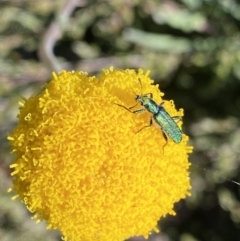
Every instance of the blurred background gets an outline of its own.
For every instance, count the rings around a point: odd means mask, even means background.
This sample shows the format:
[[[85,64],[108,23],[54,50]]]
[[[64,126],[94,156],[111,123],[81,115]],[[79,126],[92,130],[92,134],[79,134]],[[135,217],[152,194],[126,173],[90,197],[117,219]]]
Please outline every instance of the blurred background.
[[[177,108],[185,108],[184,131],[190,136],[190,144],[194,146],[195,151],[190,157],[191,164],[190,171],[193,195],[175,205],[176,216],[169,216],[159,222],[162,233],[150,235],[149,240],[160,241],[240,241],[240,186],[231,181],[240,182],[240,162],[239,158],[240,146],[240,129],[239,124],[240,108],[240,3],[236,0],[134,0],[94,0],[60,0],[56,1],[42,0],[0,0],[0,241],[59,241],[61,236],[58,231],[46,230],[44,222],[37,225],[21,202],[11,200],[11,195],[6,192],[11,185],[9,164],[13,161],[6,135],[17,124],[18,102],[21,96],[29,97],[51,78],[51,72],[63,69],[88,71],[92,75],[97,74],[101,69],[113,66],[117,68],[140,68],[151,70],[151,76],[160,86],[167,100],[174,99]],[[132,240],[145,240],[140,237]]]

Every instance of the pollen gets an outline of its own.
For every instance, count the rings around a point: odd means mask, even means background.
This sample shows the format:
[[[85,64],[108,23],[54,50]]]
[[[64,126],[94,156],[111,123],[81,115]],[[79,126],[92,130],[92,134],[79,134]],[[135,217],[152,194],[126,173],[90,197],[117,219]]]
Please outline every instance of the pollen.
[[[182,133],[182,141],[177,144],[169,138],[167,143],[159,126],[152,126],[136,133],[140,129],[148,124],[152,114],[146,111],[139,114],[133,114],[118,105],[129,107],[136,105],[135,94],[152,93],[154,101],[159,104],[163,102],[163,94],[149,77],[150,71],[137,70],[115,70],[111,67],[102,71],[98,77],[90,76],[86,73],[77,71],[54,73],[50,82],[44,86],[42,90],[28,99],[22,98],[20,104],[18,117],[19,122],[8,137],[14,151],[14,161],[11,165],[13,185],[9,191],[13,192],[13,199],[20,199],[33,214],[33,218],[38,222],[45,219],[48,229],[60,229],[65,240],[77,241],[108,240],[121,241],[136,235],[147,237],[152,230],[159,231],[157,224],[158,220],[168,214],[175,215],[174,204],[190,194],[189,165],[188,156],[192,151],[192,147],[187,145],[188,137]],[[176,110],[173,101],[164,100],[164,107],[171,116],[183,116],[183,109]],[[178,121],[178,125],[181,130],[182,121]],[[136,109],[143,108],[137,104]]]

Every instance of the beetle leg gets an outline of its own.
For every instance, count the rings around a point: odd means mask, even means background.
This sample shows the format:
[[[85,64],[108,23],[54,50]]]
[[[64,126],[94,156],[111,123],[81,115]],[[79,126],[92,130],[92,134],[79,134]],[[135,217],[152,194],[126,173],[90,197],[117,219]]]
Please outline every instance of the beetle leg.
[[[163,136],[166,141],[166,142],[162,148],[163,148],[163,152],[164,154],[164,149],[165,147],[168,143],[168,139],[166,134],[162,129]]]
[[[158,105],[161,106],[166,102],[163,101]]]
[[[166,134],[162,129],[163,136],[166,141],[167,143],[168,141],[168,139]]]
[[[182,120],[182,117],[180,116],[174,116],[171,118],[177,122]]]
[[[147,97],[149,96],[151,100],[153,98],[153,94],[151,93],[147,93],[143,95]]]
[[[136,134],[143,130],[144,129],[152,126],[153,122],[153,120],[154,119],[150,118],[150,122],[149,125],[145,126],[144,126],[139,130],[134,134]],[[145,109],[144,108],[144,110],[145,110]]]
[[[137,114],[141,113],[147,110],[143,108],[141,109],[137,109],[139,110],[132,111],[132,113]]]
[[[128,108],[126,106],[115,103],[113,103],[123,108],[132,113],[137,114],[141,113],[147,110],[145,109],[144,108],[132,111],[131,109],[135,107],[136,105],[137,107],[137,103],[135,106]]]

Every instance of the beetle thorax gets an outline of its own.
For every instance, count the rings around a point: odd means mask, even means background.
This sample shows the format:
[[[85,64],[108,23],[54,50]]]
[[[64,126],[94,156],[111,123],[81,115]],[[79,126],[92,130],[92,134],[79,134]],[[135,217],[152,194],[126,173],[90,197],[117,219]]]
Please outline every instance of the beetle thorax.
[[[148,96],[142,95],[137,95],[136,97],[136,101],[144,107],[145,107],[146,110],[153,114],[157,114],[159,110],[159,106],[150,98]]]
[[[150,99],[146,96],[142,95],[137,95],[136,97],[136,101],[143,106],[147,105],[148,104]]]

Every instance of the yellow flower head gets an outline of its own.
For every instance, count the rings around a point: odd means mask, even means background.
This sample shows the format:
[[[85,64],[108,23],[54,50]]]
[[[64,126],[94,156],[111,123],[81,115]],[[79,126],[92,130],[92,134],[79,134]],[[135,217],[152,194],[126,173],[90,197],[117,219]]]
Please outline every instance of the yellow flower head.
[[[189,165],[188,155],[191,151],[191,147],[187,146],[188,137],[183,134],[182,140],[179,144],[175,143],[169,137],[167,143],[159,126],[155,125],[144,129],[136,134],[142,127],[148,125],[152,114],[146,111],[140,114],[132,114],[118,104],[128,107],[136,105],[135,94],[153,93],[153,100],[157,103],[161,103],[163,94],[148,76],[149,72],[130,70],[115,70],[111,68],[103,71],[99,77],[89,77],[87,73],[62,71],[58,75],[54,73],[52,79],[41,92],[20,103],[19,123],[8,137],[16,155],[16,159],[12,166],[13,185],[12,189],[18,194],[13,198],[20,198],[38,221],[45,219],[49,228],[60,229],[66,240],[79,241],[105,240],[121,241],[135,235],[143,235],[147,238],[152,229],[158,232],[157,225],[159,218],[169,214],[174,214],[173,207],[174,203],[189,195],[190,186],[188,169]],[[163,105],[167,112],[172,116],[183,116],[183,110],[176,110],[172,101],[165,101]],[[181,120],[177,123],[181,127]],[[142,108],[141,104],[136,109]]]

